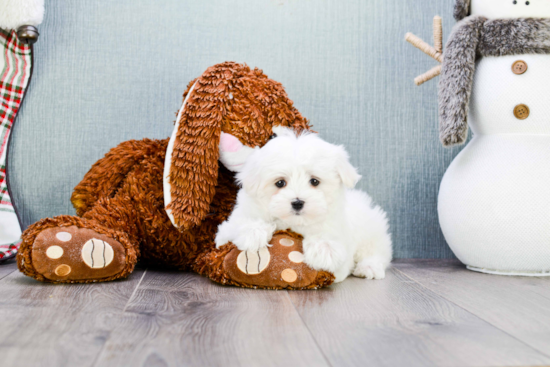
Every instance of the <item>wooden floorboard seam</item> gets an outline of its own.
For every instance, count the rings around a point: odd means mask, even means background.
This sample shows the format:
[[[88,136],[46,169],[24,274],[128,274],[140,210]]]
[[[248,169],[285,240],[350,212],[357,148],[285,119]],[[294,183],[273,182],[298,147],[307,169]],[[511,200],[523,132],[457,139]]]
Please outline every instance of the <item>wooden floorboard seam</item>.
[[[146,268],[143,273],[143,274],[138,283],[133,291],[126,304],[123,310],[122,309],[122,313],[125,313],[127,309],[128,306],[132,300],[140,286],[146,274],[148,269]]]
[[[101,348],[98,352],[94,358],[93,362],[92,362],[91,366],[95,367],[99,363],[99,359],[103,352],[106,346],[112,335],[112,331],[109,331],[109,335],[105,340]]]
[[[6,272],[4,273],[3,271],[0,275],[0,281],[5,278],[11,274],[18,269],[17,268],[16,266],[11,270],[9,270]],[[11,265],[11,264],[7,265],[2,265],[0,266],[5,266],[7,267]]]
[[[318,341],[315,337],[315,336],[312,332],[309,327],[306,323],[301,314],[298,310],[296,306],[288,293],[290,291],[285,291],[286,296],[290,302],[292,304],[293,308],[301,321],[303,325],[313,340],[317,348],[328,365],[328,366],[333,367],[332,363],[330,361],[325,353],[321,347]]]
[[[100,362],[100,358],[102,355],[104,350],[111,338],[113,334],[113,330],[109,330],[109,335],[105,340],[101,348],[95,357],[93,362],[92,362],[91,366],[97,366]],[[147,268],[146,268],[143,273],[139,281],[135,287],[132,293],[128,299],[123,309],[120,313],[121,316],[125,313],[128,306],[135,295],[139,287],[147,272]]]
[[[15,269],[7,273],[2,275],[1,277],[0,275],[0,281],[5,278],[11,274],[15,271]]]
[[[457,307],[461,308],[466,312],[481,320],[487,324],[497,329],[531,349],[539,353],[543,356],[550,358],[550,355],[536,347],[519,338],[487,320],[483,317],[475,313],[462,305],[458,304],[436,290],[431,288],[420,281],[410,276],[406,273],[397,268],[398,267],[393,266],[393,268],[404,276],[413,281],[420,286],[436,294]]]
[[[237,366],[247,365],[276,366],[329,366],[297,313],[293,304],[280,292],[244,289],[219,285],[198,274],[177,272],[162,272],[150,270],[142,280],[136,278],[135,285],[141,280],[138,288],[109,338],[95,366],[134,365],[138,366],[161,365],[183,365],[200,366],[214,365]],[[265,327],[265,332],[258,325]]]
[[[537,295],[545,299],[550,301],[550,297],[549,297],[544,294],[542,294],[538,292],[536,292]]]

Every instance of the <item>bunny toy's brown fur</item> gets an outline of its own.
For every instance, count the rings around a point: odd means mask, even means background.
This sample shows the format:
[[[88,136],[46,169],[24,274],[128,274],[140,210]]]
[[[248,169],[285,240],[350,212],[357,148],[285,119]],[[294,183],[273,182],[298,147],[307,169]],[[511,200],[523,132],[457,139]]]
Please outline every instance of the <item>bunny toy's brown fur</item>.
[[[222,131],[234,135],[245,145],[252,147],[264,145],[272,134],[272,127],[277,125],[290,126],[297,130],[309,129],[308,121],[302,117],[288,97],[281,84],[270,79],[260,70],[236,63],[226,62],[208,68],[201,76],[190,83],[184,95],[184,100],[194,85],[185,108],[179,117],[177,134],[173,149],[169,176],[171,202],[166,209],[163,201],[163,173],[168,140],[134,140],[121,143],[96,162],[75,189],[71,199],[78,216],[61,216],[43,219],[32,225],[24,232],[18,260],[19,269],[27,275],[42,281],[60,283],[105,281],[125,277],[132,272],[138,259],[144,263],[195,271],[222,283],[253,287],[255,284],[232,280],[223,267],[224,256],[235,248],[231,243],[217,250],[213,242],[218,225],[228,217],[234,205],[238,188],[234,180],[234,174],[219,163],[219,140]],[[92,237],[114,250],[114,258],[109,266],[99,269],[83,266],[80,252],[84,242]],[[332,283],[332,275],[320,271],[313,282],[305,288],[314,288]],[[172,213],[175,227],[166,214],[167,208]],[[287,236],[299,236],[288,231]]]

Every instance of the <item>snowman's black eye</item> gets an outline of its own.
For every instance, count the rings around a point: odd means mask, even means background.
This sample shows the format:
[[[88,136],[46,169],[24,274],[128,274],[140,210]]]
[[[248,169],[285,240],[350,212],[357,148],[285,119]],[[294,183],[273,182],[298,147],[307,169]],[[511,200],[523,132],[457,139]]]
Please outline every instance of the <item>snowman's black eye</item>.
[[[530,5],[530,2],[528,1],[527,0],[526,5]]]
[[[515,5],[518,3],[516,2],[518,1],[514,0],[513,3]]]

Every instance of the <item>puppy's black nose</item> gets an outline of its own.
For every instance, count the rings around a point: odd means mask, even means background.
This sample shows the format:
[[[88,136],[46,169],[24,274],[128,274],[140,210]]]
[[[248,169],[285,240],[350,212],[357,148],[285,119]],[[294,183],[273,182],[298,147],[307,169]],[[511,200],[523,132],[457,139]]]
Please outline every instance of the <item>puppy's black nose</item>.
[[[300,211],[303,207],[305,202],[303,200],[297,199],[291,203],[292,208],[297,211]]]

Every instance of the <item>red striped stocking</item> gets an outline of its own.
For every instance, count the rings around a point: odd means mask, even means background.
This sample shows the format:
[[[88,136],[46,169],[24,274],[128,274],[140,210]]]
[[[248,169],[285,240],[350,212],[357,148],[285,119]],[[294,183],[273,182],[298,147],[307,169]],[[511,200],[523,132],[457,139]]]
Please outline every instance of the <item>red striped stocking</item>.
[[[7,177],[7,155],[10,133],[31,75],[32,53],[31,47],[19,41],[15,30],[9,33],[0,29],[0,149],[0,262],[15,256],[20,242],[21,228],[14,208],[12,204]]]

